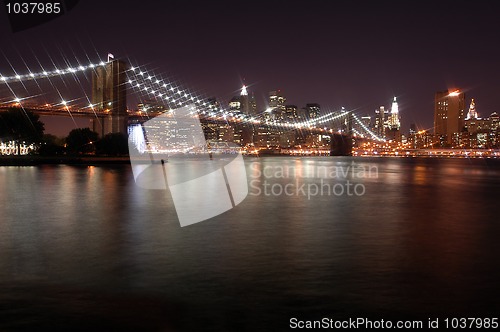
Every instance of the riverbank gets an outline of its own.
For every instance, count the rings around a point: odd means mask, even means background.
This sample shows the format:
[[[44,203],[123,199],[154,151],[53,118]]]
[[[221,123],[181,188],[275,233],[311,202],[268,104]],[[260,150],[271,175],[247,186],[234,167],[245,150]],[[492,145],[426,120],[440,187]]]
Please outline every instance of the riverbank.
[[[130,164],[130,158],[127,156],[120,157],[96,156],[43,156],[28,155],[24,156],[0,156],[0,166],[26,166],[49,165],[84,165],[88,166],[126,164]]]

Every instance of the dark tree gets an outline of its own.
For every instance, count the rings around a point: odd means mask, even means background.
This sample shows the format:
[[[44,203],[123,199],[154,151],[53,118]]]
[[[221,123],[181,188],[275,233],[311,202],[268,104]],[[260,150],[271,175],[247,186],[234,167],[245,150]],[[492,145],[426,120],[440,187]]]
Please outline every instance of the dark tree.
[[[26,144],[39,143],[43,142],[44,123],[39,120],[39,115],[35,114],[32,112],[17,108],[9,108],[8,110],[0,113],[0,138],[7,140],[17,141],[18,146],[24,141]]]
[[[101,140],[96,143],[96,153],[99,154],[116,156],[119,155],[128,155],[128,138],[124,134],[118,133],[111,133],[104,136]]]
[[[95,144],[97,141],[99,136],[97,132],[92,131],[88,128],[78,128],[72,130],[68,135],[66,139],[66,145],[68,153],[91,153],[95,152]]]
[[[60,155],[64,154],[65,150],[64,145],[64,138],[60,138],[56,136],[49,134],[45,134],[43,137],[43,141],[40,146],[38,153],[43,156],[47,156]]]

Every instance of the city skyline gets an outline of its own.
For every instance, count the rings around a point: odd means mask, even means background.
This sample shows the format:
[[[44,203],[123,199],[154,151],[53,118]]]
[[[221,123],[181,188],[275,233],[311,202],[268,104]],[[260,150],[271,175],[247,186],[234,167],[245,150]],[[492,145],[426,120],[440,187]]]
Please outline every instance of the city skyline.
[[[465,147],[496,147],[498,139],[496,131],[498,122],[496,112],[491,113],[492,118],[480,118],[475,108],[474,98],[472,98],[469,112],[465,121],[465,93],[457,89],[436,92],[435,99],[434,126],[433,130],[422,130],[412,123],[407,133],[401,131],[401,117],[396,96],[393,100],[390,110],[382,106],[375,110],[375,117],[369,114],[361,117],[365,127],[360,123],[353,133],[358,135],[369,128],[372,136],[376,135],[389,141],[406,143],[409,138],[415,148],[424,146],[429,143],[417,143],[430,141],[434,147],[440,146]],[[134,72],[151,81],[153,73],[144,73],[137,67],[131,67],[121,60],[110,61],[109,57],[115,58],[109,53],[106,67],[110,66],[110,70],[118,75],[120,83],[114,88],[110,80],[105,78],[104,63],[58,69],[52,72],[32,73],[22,75],[0,76],[2,80],[10,90],[13,84],[21,84],[26,89],[27,83],[34,82],[40,87],[39,80],[48,75],[55,75],[50,82],[51,86],[55,77],[63,80],[64,75],[81,71],[90,70],[92,77],[92,90],[89,101],[93,110],[110,111],[115,112],[115,108],[107,106],[113,104],[120,105],[121,118],[126,117],[125,88],[134,81],[126,80],[127,72]],[[213,98],[203,101],[223,110],[228,116],[241,114],[268,122],[299,125],[303,121],[313,121],[319,116],[323,117],[332,112],[321,112],[321,106],[316,103],[309,103],[299,109],[296,105],[290,105],[281,90],[270,91],[267,102],[263,105],[256,105],[253,92],[250,97],[245,83],[241,88],[238,95],[232,97],[230,102],[220,102]],[[130,114],[150,116],[171,108],[172,104],[153,94],[141,92],[131,85],[131,91],[139,94],[141,103],[134,107],[129,107]],[[82,120],[79,126],[71,115],[74,127],[90,127],[102,137],[107,133],[116,131],[125,132],[125,124],[120,122],[119,117],[113,120],[113,124],[90,118],[90,122]],[[89,106],[78,104],[74,101],[63,101],[58,104],[35,104],[36,97],[21,99],[11,90],[16,95],[17,104],[42,109],[63,107],[74,112],[87,112]],[[42,120],[48,120],[47,134],[57,134],[49,128],[62,118],[53,114],[45,118],[42,113]],[[416,131],[437,136],[420,140],[415,137]],[[107,102],[113,99],[121,93],[120,101]],[[343,130],[332,123],[332,130]],[[235,131],[235,142],[239,142],[238,136]],[[452,102],[458,96],[461,102]],[[484,136],[491,130],[491,137]],[[444,139],[440,144],[436,141],[440,139]],[[72,130],[71,125],[66,131]],[[66,133],[57,135],[63,137]],[[153,78],[156,83],[161,82]]]
[[[13,47],[4,49],[0,61],[0,72],[9,72],[13,68],[39,68],[40,64],[46,65],[102,58],[110,51],[117,57],[150,64],[181,84],[208,98],[213,96],[228,102],[244,82],[254,92],[258,104],[266,99],[269,91],[280,89],[289,97],[288,102],[293,105],[320,104],[324,109],[335,110],[344,107],[368,114],[381,105],[388,105],[394,96],[398,98],[403,119],[403,131],[407,132],[411,123],[416,123],[419,128],[430,129],[433,125],[433,92],[459,87],[476,100],[477,107],[486,114],[498,111],[494,93],[500,87],[495,74],[499,68],[496,60],[500,52],[493,41],[498,27],[495,16],[498,11],[494,5],[485,3],[462,5],[444,1],[430,7],[425,4],[414,5],[410,12],[392,2],[362,3],[332,3],[313,2],[306,5],[276,1],[247,3],[241,11],[229,2],[197,3],[172,2],[161,4],[146,1],[138,8],[113,2],[84,1],[80,3],[67,15],[41,26],[15,34],[9,31],[6,20],[2,20],[1,35],[3,41]],[[120,15],[110,15],[117,9]]]
[[[261,115],[274,109],[280,110],[284,113],[291,111],[287,108],[293,108],[296,117],[272,117],[273,120],[288,122],[296,122],[300,119],[312,119],[326,112],[340,112],[344,107],[334,110],[321,108],[320,104],[312,102],[302,105],[295,105],[288,102],[287,97],[282,90],[269,91],[266,99],[257,104],[252,90],[249,97],[249,88],[244,84],[235,92],[238,93],[229,100],[219,100],[215,97],[205,99],[219,106],[229,114],[238,113],[254,115]],[[419,130],[424,130],[435,133],[440,131],[435,125],[430,128],[423,128],[417,124],[404,121],[398,109],[397,96],[391,99],[392,106],[386,107],[387,103],[378,107],[373,111],[364,113],[356,109],[352,110],[361,117],[370,118],[367,125],[377,132],[379,110],[385,110],[386,116],[384,127],[395,129],[401,134],[406,135],[412,131],[414,126]],[[42,119],[46,121],[47,133],[64,136],[72,129],[79,127],[91,127],[96,124],[83,119],[68,119],[67,117],[49,116],[42,115]],[[144,110],[145,105],[153,106],[156,110],[160,109],[169,110],[168,104],[144,94],[137,94],[136,90],[130,94],[126,107],[132,112]],[[23,104],[39,105],[43,108],[44,103],[36,95],[25,99]],[[440,91],[441,97],[448,95],[449,91],[459,91],[463,98],[462,103],[468,104],[469,100],[475,104],[475,98],[465,99],[464,92],[459,89]],[[72,102],[74,109],[88,107],[87,103],[82,105],[80,96],[80,102],[76,101]],[[85,94],[89,99],[94,98],[90,92],[86,91]],[[396,105],[396,119],[391,112]],[[380,137],[391,138],[385,133],[381,133]],[[51,104],[57,107],[59,101],[55,100]],[[434,109],[434,125],[436,122],[436,109]],[[43,85],[43,80],[36,83],[39,87]],[[88,91],[88,87],[80,85],[79,87]],[[240,104],[240,98],[248,101]],[[310,107],[317,108],[311,113]],[[462,123],[466,116],[462,114]],[[72,93],[71,88],[67,94]],[[72,85],[65,82],[64,85]],[[462,105],[462,113],[465,107]],[[26,85],[22,84],[25,89]]]

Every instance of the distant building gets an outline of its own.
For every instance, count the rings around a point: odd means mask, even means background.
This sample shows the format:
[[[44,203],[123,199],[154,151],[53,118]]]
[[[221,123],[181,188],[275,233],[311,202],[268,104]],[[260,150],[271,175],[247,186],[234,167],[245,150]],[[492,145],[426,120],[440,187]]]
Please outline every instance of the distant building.
[[[471,119],[478,118],[478,116],[477,112],[475,108],[475,103],[473,98],[472,100],[469,109],[469,110],[467,114],[466,120]]]
[[[364,125],[364,127],[369,129],[372,128],[372,117],[368,115],[365,115],[360,118],[361,122],[362,123],[359,123],[355,121],[351,123],[354,133],[360,133],[360,134],[365,132],[365,130],[363,127]]]
[[[290,148],[295,146],[296,142],[296,133],[293,131],[285,131],[287,132],[283,132],[280,136],[280,147],[285,148]]]
[[[248,91],[246,85],[243,85],[239,96],[235,96],[230,100],[229,105],[229,110],[234,114],[238,114],[253,115],[257,114],[257,108],[254,96],[249,96]]]
[[[208,104],[212,106],[217,109],[220,108],[220,104],[215,97],[212,97],[207,99]]]
[[[426,149],[435,147],[438,145],[438,141],[436,141],[436,135],[434,135],[425,130],[417,131],[411,129],[410,134],[407,140],[408,145],[409,144],[410,148],[417,149]]]
[[[140,113],[144,115],[149,115],[161,113],[165,111],[166,111],[165,105],[154,100],[146,100],[136,106],[138,107],[137,108]]]
[[[306,104],[306,107],[308,118],[312,120],[320,116],[320,113],[321,109],[319,104],[315,103],[310,103]]]
[[[409,133],[410,136],[416,134],[417,132],[416,124],[415,123],[411,123],[413,124],[410,124],[410,128]]]
[[[286,98],[282,95],[281,90],[278,90],[274,91],[270,91],[269,94],[269,98],[268,109],[273,120],[280,121],[284,120],[286,111],[286,105],[285,107]]]
[[[225,125],[223,124],[218,126],[217,139],[218,141],[227,142],[234,142],[235,134],[234,128],[231,125],[227,124]]]
[[[446,145],[453,145],[455,137],[464,131],[464,120],[465,98],[465,94],[458,90],[435,92],[434,117],[434,133],[437,135],[443,136],[443,140]]]
[[[387,137],[386,136],[387,123],[387,119],[389,115],[389,111],[385,109],[385,107],[380,105],[379,109],[375,109],[375,117],[374,130],[378,137],[383,138]]]
[[[246,85],[243,85],[241,90],[239,98],[241,107],[241,113],[248,115],[252,114],[251,113],[250,101]]]
[[[255,97],[253,91],[249,99],[249,115],[250,115],[254,116],[258,114],[257,107],[257,105]]]
[[[269,108],[278,108],[282,110],[285,110],[285,106],[286,98],[282,95],[281,90],[277,90],[275,91],[270,91],[269,94]]]
[[[361,117],[361,122],[366,126],[364,127],[371,128],[372,126],[372,117],[370,115],[366,115]]]
[[[457,136],[455,140],[456,145],[466,148],[497,148],[499,145],[499,116],[495,111],[487,118],[481,118],[476,110],[475,101],[472,99],[466,119],[464,121],[464,132]]]
[[[308,120],[308,112],[306,108],[304,107],[303,107],[297,110],[298,119],[301,121],[305,121]]]
[[[295,122],[297,121],[299,116],[298,113],[298,109],[296,105],[286,105],[285,110],[285,120],[291,122]]]
[[[395,130],[399,131],[401,126],[400,122],[399,107],[395,96],[392,103],[392,105],[391,110],[388,121],[388,128],[391,130]]]
[[[270,126],[262,124],[255,127],[254,141],[254,145],[257,147],[278,148],[281,144],[281,139],[283,135],[283,130],[275,126]]]
[[[386,137],[391,140],[400,141],[401,141],[402,136],[401,138],[400,128],[401,126],[400,122],[399,107],[395,96],[392,103],[391,111],[387,120],[387,124]]]
[[[239,96],[235,96],[230,100],[229,104],[229,108],[230,112],[237,114],[242,113],[242,109],[240,97]]]

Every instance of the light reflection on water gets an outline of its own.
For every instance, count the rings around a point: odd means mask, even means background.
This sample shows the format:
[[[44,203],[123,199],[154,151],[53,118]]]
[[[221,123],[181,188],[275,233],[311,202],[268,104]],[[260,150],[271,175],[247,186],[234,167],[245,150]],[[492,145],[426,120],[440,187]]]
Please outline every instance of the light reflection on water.
[[[377,178],[350,179],[365,186],[366,192],[363,196],[324,196],[249,195],[238,207],[210,220],[180,229],[169,192],[143,189],[135,186],[130,167],[85,167],[57,166],[0,168],[0,283],[5,291],[0,304],[19,295],[15,287],[20,284],[35,289],[51,286],[59,289],[76,288],[88,292],[144,294],[185,304],[186,316],[181,325],[194,330],[201,328],[190,316],[202,317],[204,329],[233,330],[235,325],[268,330],[285,330],[292,314],[308,320],[325,316],[354,317],[371,315],[377,318],[471,314],[476,313],[484,317],[500,309],[497,283],[500,273],[498,262],[500,228],[497,221],[500,183],[500,163],[493,161],[457,159],[273,158],[246,159],[248,179],[264,181],[263,167],[294,166],[297,175],[320,166],[350,166],[354,160],[357,166],[378,167]],[[293,176],[268,178],[271,183],[285,185],[296,180]],[[304,183],[318,183],[318,178],[299,178]],[[332,183],[343,183],[344,179],[327,179]]]

